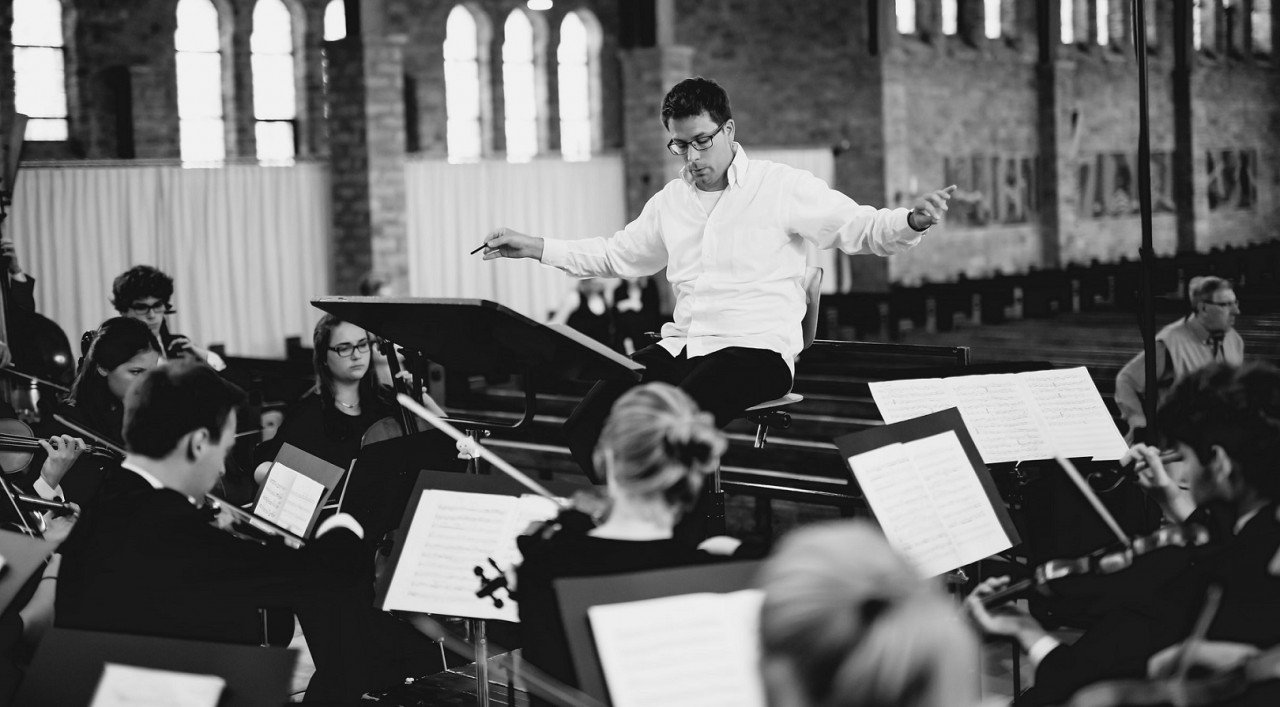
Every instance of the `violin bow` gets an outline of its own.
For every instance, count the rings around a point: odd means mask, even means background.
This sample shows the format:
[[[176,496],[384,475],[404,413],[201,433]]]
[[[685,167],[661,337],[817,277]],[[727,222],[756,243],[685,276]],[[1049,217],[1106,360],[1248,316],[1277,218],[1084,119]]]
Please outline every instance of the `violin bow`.
[[[1055,452],[1054,458],[1064,471],[1085,497],[1095,511],[1121,543],[1127,548],[1132,548],[1132,541],[1109,511],[1105,507],[1089,485],[1072,463],[1061,455]]]
[[[558,507],[565,509],[571,507],[567,501],[555,495],[540,484],[502,459],[443,419],[431,412],[407,395],[402,393],[395,398],[401,405],[459,442],[468,445],[468,451],[472,451],[491,463],[516,481],[535,493],[556,503]]]
[[[122,458],[127,455],[126,450],[118,445],[107,439],[102,435],[92,431],[60,414],[54,413],[54,419],[59,423],[83,436],[94,440],[107,449],[118,454]]]

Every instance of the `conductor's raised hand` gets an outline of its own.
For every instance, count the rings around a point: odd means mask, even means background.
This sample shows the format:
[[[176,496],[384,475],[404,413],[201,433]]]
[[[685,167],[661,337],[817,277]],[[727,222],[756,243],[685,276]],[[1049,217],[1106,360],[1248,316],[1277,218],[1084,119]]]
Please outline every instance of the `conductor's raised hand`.
[[[953,184],[942,189],[923,195],[909,213],[908,222],[911,228],[917,231],[923,231],[941,222],[948,209],[947,203],[958,187]]]
[[[541,260],[544,243],[542,238],[525,235],[511,229],[503,227],[490,232],[485,239],[483,259],[488,260],[500,258],[529,258]]]

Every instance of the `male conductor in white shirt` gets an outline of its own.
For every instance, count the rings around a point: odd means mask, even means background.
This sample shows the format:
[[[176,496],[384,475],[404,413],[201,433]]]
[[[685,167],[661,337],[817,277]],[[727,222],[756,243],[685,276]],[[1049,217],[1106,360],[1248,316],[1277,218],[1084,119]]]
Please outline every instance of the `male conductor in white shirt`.
[[[676,298],[674,321],[663,326],[661,342],[636,352],[632,358],[645,366],[644,382],[661,380],[681,387],[723,427],[754,404],[780,397],[792,388],[794,360],[803,346],[801,324],[805,311],[806,241],[848,253],[886,256],[916,246],[929,228],[941,220],[955,186],[927,194],[911,209],[879,209],[858,204],[806,171],[763,160],[752,160],[734,139],[736,131],[727,93],[715,82],[699,77],[678,82],[664,98],[660,119],[671,136],[666,148],[685,162],[680,174],[648,201],[639,217],[611,237],[579,240],[543,239],[500,227],[485,239],[484,258],[533,258],[579,277],[636,277],[652,275],[665,267]],[[575,410],[564,426],[571,453],[590,478],[598,480],[590,457],[612,404],[631,384],[601,380]]]

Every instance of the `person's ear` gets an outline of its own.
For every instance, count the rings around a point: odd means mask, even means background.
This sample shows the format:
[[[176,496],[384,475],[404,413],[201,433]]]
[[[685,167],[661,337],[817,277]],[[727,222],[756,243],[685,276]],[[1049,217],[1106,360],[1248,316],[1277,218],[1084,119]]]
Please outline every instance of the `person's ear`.
[[[97,373],[101,376],[105,378],[109,375],[109,371],[101,366],[95,366]]]
[[[207,429],[201,428],[187,434],[187,442],[188,460],[194,462],[201,458],[210,445],[209,433]]]
[[[1229,455],[1220,445],[1212,445],[1211,450],[1211,456],[1209,461],[1208,470],[1215,484],[1222,488],[1237,488],[1243,481],[1238,468]]]
[[[736,125],[735,120],[731,118],[727,120],[723,129],[727,136],[732,140],[734,136],[736,129]]]

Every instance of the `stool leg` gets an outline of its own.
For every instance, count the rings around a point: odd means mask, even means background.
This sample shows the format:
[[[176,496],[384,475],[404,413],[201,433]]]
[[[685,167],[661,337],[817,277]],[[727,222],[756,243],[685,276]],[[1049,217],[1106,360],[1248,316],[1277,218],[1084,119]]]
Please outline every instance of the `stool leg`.
[[[765,447],[767,442],[768,429],[768,425],[762,424],[758,424],[755,436],[754,448],[761,449]]]
[[[706,531],[708,537],[726,534],[725,504],[725,495],[721,487],[721,472],[718,464],[712,475],[710,492],[711,497],[708,509]]]

